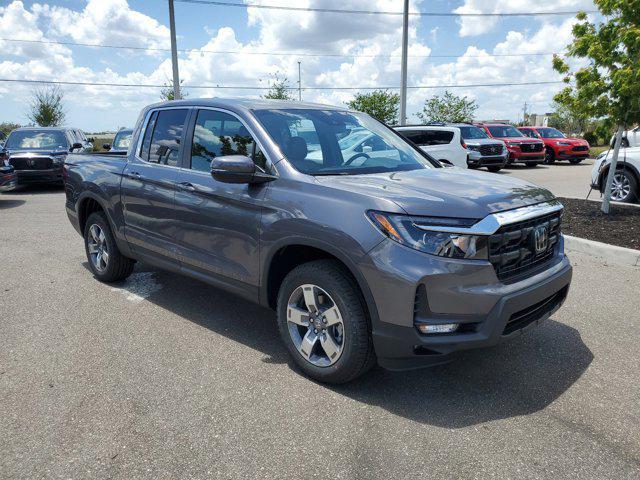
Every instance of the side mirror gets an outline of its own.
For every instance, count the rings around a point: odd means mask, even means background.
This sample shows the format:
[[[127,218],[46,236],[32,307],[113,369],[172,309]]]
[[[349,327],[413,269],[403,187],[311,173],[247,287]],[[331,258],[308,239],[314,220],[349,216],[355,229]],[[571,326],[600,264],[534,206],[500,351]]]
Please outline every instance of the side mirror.
[[[78,149],[82,149],[83,147],[84,146],[80,143],[73,143],[70,149],[70,151],[72,151]]]
[[[454,167],[454,164],[448,160],[444,159],[440,159],[439,162],[445,167]]]
[[[214,158],[211,163],[211,175],[215,180],[226,183],[242,184],[263,183],[273,180],[277,177],[260,172],[256,167],[252,159],[247,156],[241,155],[228,155]]]
[[[104,143],[102,146],[103,149],[106,150],[110,150],[111,148],[111,144],[107,143]]]
[[[371,153],[373,151],[373,147],[368,145],[362,147],[362,152],[365,153]]]

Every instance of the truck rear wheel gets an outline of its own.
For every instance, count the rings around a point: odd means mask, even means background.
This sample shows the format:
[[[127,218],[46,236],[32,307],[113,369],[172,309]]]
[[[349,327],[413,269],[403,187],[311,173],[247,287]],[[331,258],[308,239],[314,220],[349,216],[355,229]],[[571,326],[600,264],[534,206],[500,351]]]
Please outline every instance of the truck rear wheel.
[[[297,366],[308,376],[318,381],[337,384],[348,382],[365,373],[375,364],[375,357],[365,308],[358,287],[336,260],[319,260],[303,264],[295,268],[285,277],[278,294],[277,315],[280,335]]]
[[[100,212],[94,212],[88,217],[85,227],[84,233],[85,249],[90,268],[95,277],[102,282],[113,282],[125,279],[132,273],[136,261],[122,255],[118,248],[109,223],[104,213]]]

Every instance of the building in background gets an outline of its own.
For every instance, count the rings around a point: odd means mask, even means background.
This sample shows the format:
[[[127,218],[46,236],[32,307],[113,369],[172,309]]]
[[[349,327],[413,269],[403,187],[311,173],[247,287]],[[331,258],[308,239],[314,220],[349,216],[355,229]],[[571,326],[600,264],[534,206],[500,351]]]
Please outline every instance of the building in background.
[[[552,114],[550,113],[543,114],[528,114],[524,125],[531,126],[542,126],[547,127],[549,123],[549,120]]]

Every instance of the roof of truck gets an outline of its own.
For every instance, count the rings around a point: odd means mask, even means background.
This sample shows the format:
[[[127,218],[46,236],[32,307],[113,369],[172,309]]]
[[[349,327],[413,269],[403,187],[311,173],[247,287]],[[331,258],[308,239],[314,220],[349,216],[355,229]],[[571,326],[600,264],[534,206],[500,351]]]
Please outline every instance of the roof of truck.
[[[200,106],[236,108],[240,108],[249,110],[266,109],[294,109],[343,110],[347,112],[348,108],[329,105],[288,100],[279,100],[246,98],[196,98],[194,99],[187,99],[175,101],[168,101],[159,103],[149,106],[155,108],[162,106]]]

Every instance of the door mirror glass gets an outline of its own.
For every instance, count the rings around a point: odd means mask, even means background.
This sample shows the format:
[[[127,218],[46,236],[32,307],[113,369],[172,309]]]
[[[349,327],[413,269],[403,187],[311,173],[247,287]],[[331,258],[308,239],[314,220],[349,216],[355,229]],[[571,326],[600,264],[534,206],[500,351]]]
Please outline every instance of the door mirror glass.
[[[256,172],[256,167],[253,161],[250,157],[243,155],[228,155],[213,158],[211,162],[211,175],[215,180],[226,183],[252,183]]]
[[[373,147],[369,145],[364,145],[362,148],[362,152],[365,153],[371,153],[373,151]]]

